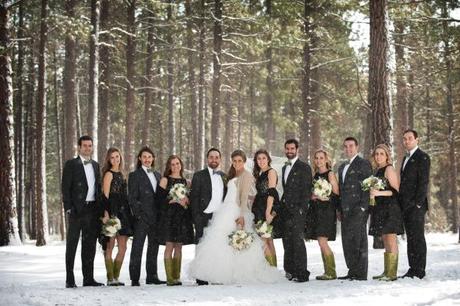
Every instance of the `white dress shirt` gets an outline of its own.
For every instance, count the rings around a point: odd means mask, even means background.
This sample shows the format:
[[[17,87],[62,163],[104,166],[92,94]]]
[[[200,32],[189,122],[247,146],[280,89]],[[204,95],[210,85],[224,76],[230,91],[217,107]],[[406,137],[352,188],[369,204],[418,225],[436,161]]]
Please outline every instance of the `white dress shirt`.
[[[407,163],[414,153],[418,148],[418,146],[416,146],[416,147],[409,151],[409,157],[405,158],[403,166],[402,170],[403,168],[403,171]]]
[[[286,184],[287,180],[287,179],[292,168],[294,164],[298,159],[298,156],[297,156],[291,160],[289,160],[291,163],[291,165],[287,165],[285,169],[284,177],[284,181]]]
[[[218,210],[222,204],[223,194],[224,190],[224,186],[222,178],[220,174],[218,173],[214,173],[214,170],[218,171],[217,169],[213,169],[209,167],[208,166],[208,170],[211,178],[212,190],[212,196],[210,201],[207,207],[204,211],[204,213],[212,213]]]
[[[345,182],[345,179],[347,171],[349,168],[351,164],[354,160],[358,154],[357,154],[350,159],[348,164],[346,165],[345,166],[342,173],[342,182]]]
[[[95,193],[96,192],[95,185],[95,176],[94,169],[92,163],[87,163],[86,166],[84,162],[86,159],[81,156],[80,157],[83,165],[86,178],[88,187],[88,189],[85,202],[92,202],[96,200]]]
[[[158,183],[156,178],[153,172],[154,171],[148,172],[148,168],[143,165],[142,166],[143,170],[144,170],[148,177],[151,183],[152,187],[155,193],[156,191],[157,185]]]

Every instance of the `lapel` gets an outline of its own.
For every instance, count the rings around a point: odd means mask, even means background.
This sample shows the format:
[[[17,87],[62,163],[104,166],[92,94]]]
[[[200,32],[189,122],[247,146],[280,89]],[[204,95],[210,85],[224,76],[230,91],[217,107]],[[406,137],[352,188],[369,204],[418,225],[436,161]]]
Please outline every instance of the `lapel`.
[[[338,172],[339,178],[339,185],[343,185],[344,181],[343,180],[343,172],[345,165],[342,163],[339,168]]]
[[[286,181],[285,184],[287,184],[287,183],[297,168],[297,167],[299,163],[299,159],[297,159],[295,163],[291,166],[291,169],[289,173]],[[283,173],[283,179],[284,177],[284,171]]]
[[[149,178],[147,174],[143,168],[142,169],[142,165],[137,171],[140,171],[140,174],[144,181],[145,179],[147,183],[147,184],[153,193],[155,193],[155,190],[154,190]]]
[[[84,182],[87,188],[89,187],[88,184],[84,167],[83,163],[79,155],[76,159],[78,175],[77,177],[81,177],[83,182]]]
[[[286,183],[284,177],[285,172],[286,168],[286,166],[285,164],[282,168],[282,180],[283,190],[284,188]]]
[[[405,173],[408,169],[412,168],[413,165],[416,160],[419,150],[418,148],[412,155],[409,159],[403,171],[403,166],[406,159],[406,157],[404,157],[401,167],[401,175]]]
[[[349,166],[345,175],[345,178],[343,182],[344,184],[347,179],[348,175],[350,174],[353,169],[354,171],[354,166],[356,163],[356,161],[361,157],[357,156],[353,159],[353,160]]]

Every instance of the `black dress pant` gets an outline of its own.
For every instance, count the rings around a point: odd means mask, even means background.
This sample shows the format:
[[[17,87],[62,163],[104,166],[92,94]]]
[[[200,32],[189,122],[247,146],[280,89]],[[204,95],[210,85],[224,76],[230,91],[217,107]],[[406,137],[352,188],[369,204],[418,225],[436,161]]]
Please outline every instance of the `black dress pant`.
[[[75,282],[74,271],[74,264],[76,252],[81,233],[82,238],[81,251],[81,256],[83,279],[83,283],[86,283],[94,281],[94,277],[93,273],[94,269],[94,261],[96,250],[97,236],[98,238],[101,229],[96,206],[92,203],[86,205],[81,213],[77,215],[71,213],[68,219],[68,225],[66,241],[66,282],[71,284]]]
[[[308,280],[309,272],[307,269],[307,254],[304,239],[304,232],[306,220],[305,218],[305,214],[290,214],[286,212],[283,216],[283,237],[282,239],[284,251],[284,270],[295,278],[302,280]]]
[[[141,272],[141,265],[143,249],[146,237],[148,240],[146,260],[146,270],[147,274],[146,281],[148,282],[157,279],[157,259],[159,246],[156,235],[155,225],[150,225],[141,219],[135,222],[132,247],[130,256],[129,271],[131,281],[139,281]]]
[[[368,269],[368,240],[366,228],[368,216],[367,212],[358,211],[344,216],[341,225],[342,239],[342,243],[346,264],[349,270],[347,275],[362,279],[367,279]]]
[[[407,253],[410,269],[413,274],[420,277],[424,277],[425,273],[427,249],[424,232],[425,219],[426,209],[414,207],[406,210],[403,214],[403,219],[407,237]]]

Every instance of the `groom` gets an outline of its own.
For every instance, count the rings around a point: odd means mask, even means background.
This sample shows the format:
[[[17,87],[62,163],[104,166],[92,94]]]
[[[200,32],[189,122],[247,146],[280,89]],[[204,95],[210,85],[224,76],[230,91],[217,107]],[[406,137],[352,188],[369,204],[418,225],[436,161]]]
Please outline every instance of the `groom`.
[[[281,216],[283,227],[283,246],[285,251],[284,256],[284,268],[287,279],[299,282],[304,282],[308,281],[310,272],[307,269],[307,255],[304,240],[304,234],[306,219],[306,215],[309,199],[311,198],[312,180],[312,173],[309,165],[298,158],[298,150],[299,144],[297,140],[290,139],[285,142],[285,154],[288,160],[282,170],[283,195],[281,199]]]
[[[190,195],[190,204],[192,211],[193,220],[195,228],[195,234],[196,242],[197,244],[203,235],[203,231],[212,217],[212,215],[221,205],[226,193],[225,174],[219,170],[221,159],[221,154],[219,150],[215,148],[210,148],[207,153],[207,167],[204,169],[197,172],[193,175],[191,192]],[[198,285],[207,285],[207,281],[197,280]]]

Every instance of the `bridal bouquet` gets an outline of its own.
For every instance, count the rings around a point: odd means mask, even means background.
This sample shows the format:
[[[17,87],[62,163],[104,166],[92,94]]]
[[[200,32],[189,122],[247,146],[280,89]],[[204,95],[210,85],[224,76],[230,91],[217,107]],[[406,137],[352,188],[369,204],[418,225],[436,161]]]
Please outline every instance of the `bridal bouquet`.
[[[103,235],[107,236],[108,237],[114,237],[118,231],[119,230],[121,229],[121,224],[120,220],[116,217],[111,217],[104,225],[103,223],[102,231]]]
[[[269,224],[268,225],[266,221],[259,220],[255,226],[257,234],[261,237],[264,238],[272,238],[273,226]]]
[[[176,183],[178,184],[174,184],[170,190],[168,195],[170,199],[179,202],[186,197],[189,191],[186,185],[185,185],[181,183]]]
[[[254,239],[253,235],[252,234],[241,229],[233,231],[229,236],[228,234],[229,241],[229,245],[233,247],[235,249],[239,251],[240,251],[249,247],[252,243]]]
[[[363,192],[364,191],[368,191],[371,189],[379,190],[383,190],[385,187],[385,182],[381,179],[372,175],[364,180],[363,181],[361,184]],[[372,206],[376,205],[375,204],[375,198],[371,198],[369,204]]]
[[[332,186],[327,180],[323,178],[319,178],[313,182],[313,194],[317,196],[320,200],[328,200],[330,195],[331,195],[332,190]]]

